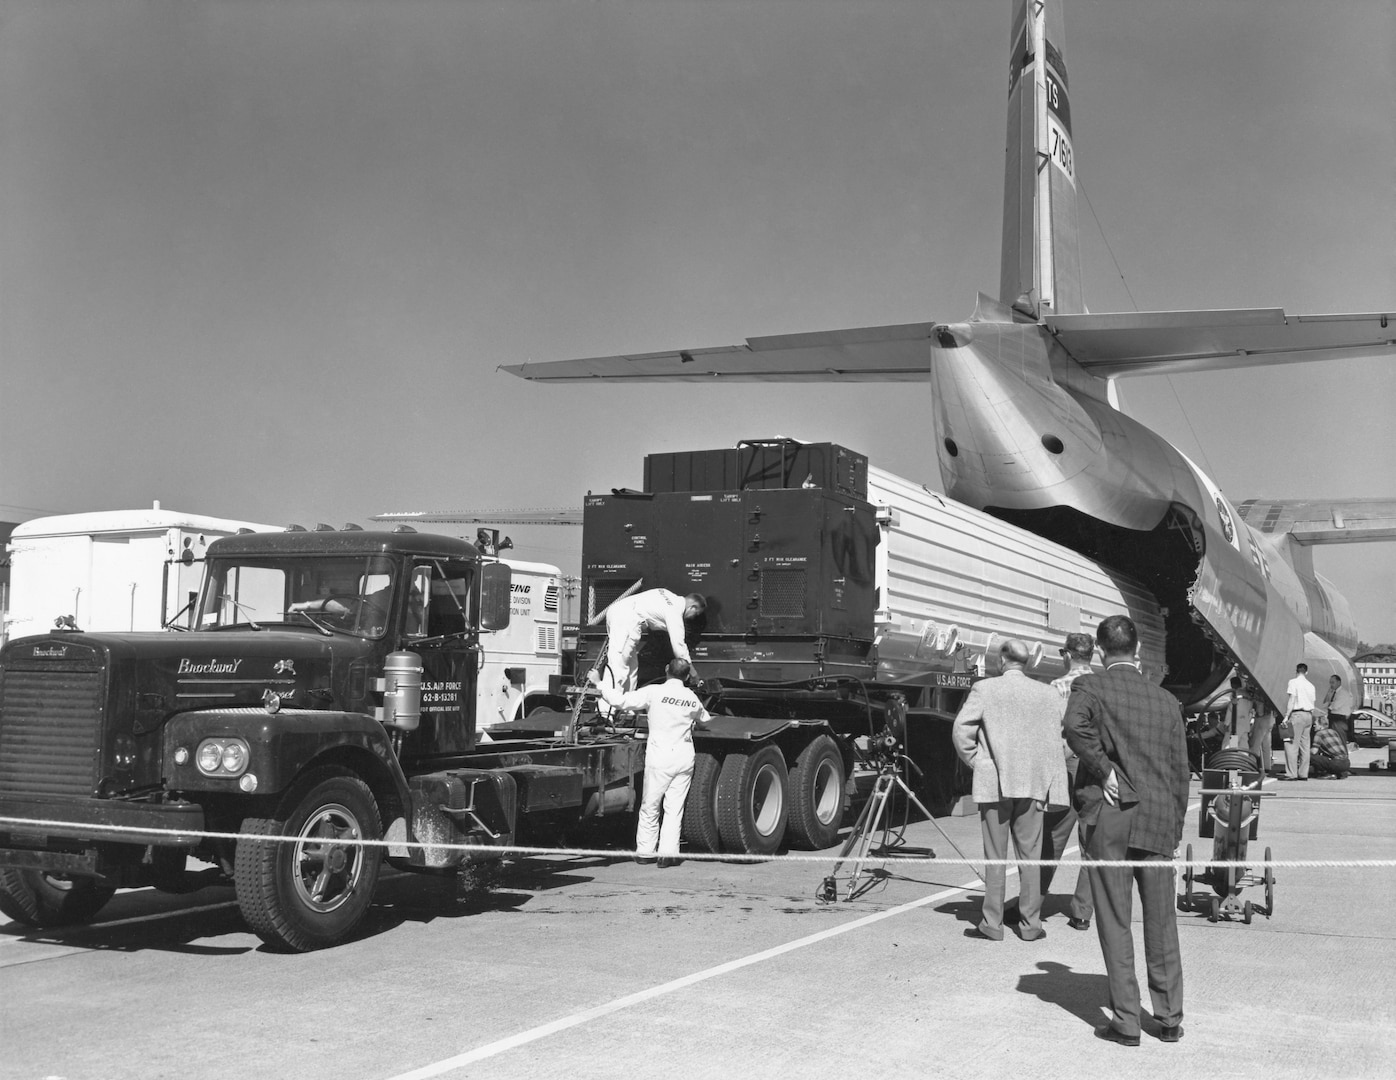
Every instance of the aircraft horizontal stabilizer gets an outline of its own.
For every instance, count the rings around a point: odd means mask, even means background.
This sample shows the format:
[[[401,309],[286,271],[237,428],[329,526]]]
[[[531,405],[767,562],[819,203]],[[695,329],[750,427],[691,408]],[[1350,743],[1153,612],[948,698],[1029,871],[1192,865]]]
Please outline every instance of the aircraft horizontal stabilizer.
[[[750,338],[744,345],[501,366],[502,370],[531,381],[576,383],[588,380],[699,382],[703,381],[868,382],[927,381],[929,377],[929,344],[935,323],[919,323]]]
[[[1237,505],[1238,515],[1256,531],[1265,534],[1286,534],[1302,544],[1325,544],[1396,540],[1396,499],[1377,499],[1339,500],[1287,500],[1249,499]]]
[[[1396,313],[1308,315],[1289,316],[1280,308],[1229,310],[1051,315],[1044,321],[1066,350],[1091,374],[1102,377],[1142,374],[1165,374],[1324,360],[1396,355]]]

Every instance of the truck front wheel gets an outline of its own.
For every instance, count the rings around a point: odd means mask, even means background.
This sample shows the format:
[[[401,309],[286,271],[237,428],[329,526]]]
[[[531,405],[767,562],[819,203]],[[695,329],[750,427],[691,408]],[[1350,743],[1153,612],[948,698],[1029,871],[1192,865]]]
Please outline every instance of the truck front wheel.
[[[751,854],[768,855],[777,851],[783,839],[788,816],[788,775],[782,752],[778,746],[769,744],[751,753],[732,752],[726,755],[718,782],[717,809],[718,824],[724,846],[729,851]]]
[[[45,928],[87,923],[99,912],[117,891],[90,878],[49,874],[36,869],[0,868],[0,911],[15,921],[34,927]]]
[[[243,822],[235,856],[235,885],[239,907],[250,928],[270,946],[301,952],[332,946],[343,940],[358,925],[370,905],[381,865],[382,849],[348,842],[381,839],[380,815],[370,789],[360,778],[342,770],[323,770],[310,774],[287,793],[274,818],[247,818]],[[295,837],[272,842],[259,837]]]
[[[845,775],[843,758],[835,741],[830,735],[820,735],[808,744],[800,753],[789,775],[790,807],[788,833],[792,846],[813,850],[831,847],[837,840],[843,815]]]

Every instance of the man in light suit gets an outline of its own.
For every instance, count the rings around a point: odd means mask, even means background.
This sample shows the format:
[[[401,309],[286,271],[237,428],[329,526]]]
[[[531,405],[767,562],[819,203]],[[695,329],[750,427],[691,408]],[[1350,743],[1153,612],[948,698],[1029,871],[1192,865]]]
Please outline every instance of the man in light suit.
[[[1070,797],[1061,739],[1062,700],[1056,689],[1027,677],[1028,649],[1023,641],[1010,638],[999,647],[1000,676],[979,681],[973,686],[951,729],[957,755],[973,769],[972,795],[979,808],[986,866],[983,877],[985,889],[981,920],[966,936],[1002,941],[1008,840],[1011,832],[1018,859],[1041,858],[1044,810],[1065,807]],[[1026,942],[1046,937],[1041,924],[1041,875],[1035,867],[1020,871],[1019,934]]]
[[[1145,862],[1140,867],[1092,866],[1088,868],[1108,985],[1112,1022],[1096,1031],[1098,1038],[1128,1046],[1140,1045],[1140,995],[1135,970],[1131,926],[1133,891],[1139,889],[1148,984],[1160,1040],[1174,1043],[1182,1037],[1183,985],[1175,906],[1175,873],[1170,861],[1182,837],[1189,789],[1189,772],[1184,721],[1177,698],[1145,679],[1138,667],[1136,626],[1126,615],[1106,617],[1098,626],[1096,640],[1104,658],[1105,673],[1080,676],[1073,685],[1063,723],[1068,743],[1080,758],[1077,789],[1080,818],[1088,831],[1087,854],[1091,860]]]

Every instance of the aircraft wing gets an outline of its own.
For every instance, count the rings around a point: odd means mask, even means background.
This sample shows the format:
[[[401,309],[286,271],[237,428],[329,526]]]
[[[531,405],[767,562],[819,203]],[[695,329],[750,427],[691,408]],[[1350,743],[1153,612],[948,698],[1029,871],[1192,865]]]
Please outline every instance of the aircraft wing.
[[[1068,352],[1089,372],[1102,378],[1136,374],[1165,374],[1308,361],[1396,355],[1396,313],[1305,315],[1292,316],[1277,308],[1231,310],[1049,315],[1044,322]]]
[[[1322,544],[1396,540],[1396,499],[1368,499],[1288,500],[1247,499],[1236,506],[1239,516],[1259,532],[1270,534],[1287,534],[1302,544]]]
[[[373,521],[406,523],[492,525],[579,525],[583,522],[581,508],[469,510],[451,511],[413,511],[387,512],[371,516]]]
[[[928,381],[930,362],[929,348],[934,322],[918,323],[751,338],[743,345],[501,366],[502,370],[531,381],[569,383],[591,380],[700,382],[707,381],[866,382]]]

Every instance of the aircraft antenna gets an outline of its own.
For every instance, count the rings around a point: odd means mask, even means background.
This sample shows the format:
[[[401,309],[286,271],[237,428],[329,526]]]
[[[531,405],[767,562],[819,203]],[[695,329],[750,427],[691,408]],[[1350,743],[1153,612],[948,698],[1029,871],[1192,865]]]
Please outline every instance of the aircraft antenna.
[[[1106,235],[1082,182],[1078,175],[1077,188],[1085,200],[1089,212],[1096,225],[1099,233],[1133,308],[1136,312],[1140,310]],[[1216,481],[1216,472],[1207,455],[1205,446],[1198,436],[1188,411],[1182,402],[1172,376],[1164,375],[1165,380],[1188,427],[1208,474]]]
[[[1084,184],[1078,175],[1077,182],[1078,189],[1085,200],[1088,209],[1100,235],[1132,306],[1134,311],[1138,312],[1140,310],[1111,246],[1105,233],[1102,225],[1084,188]]]

